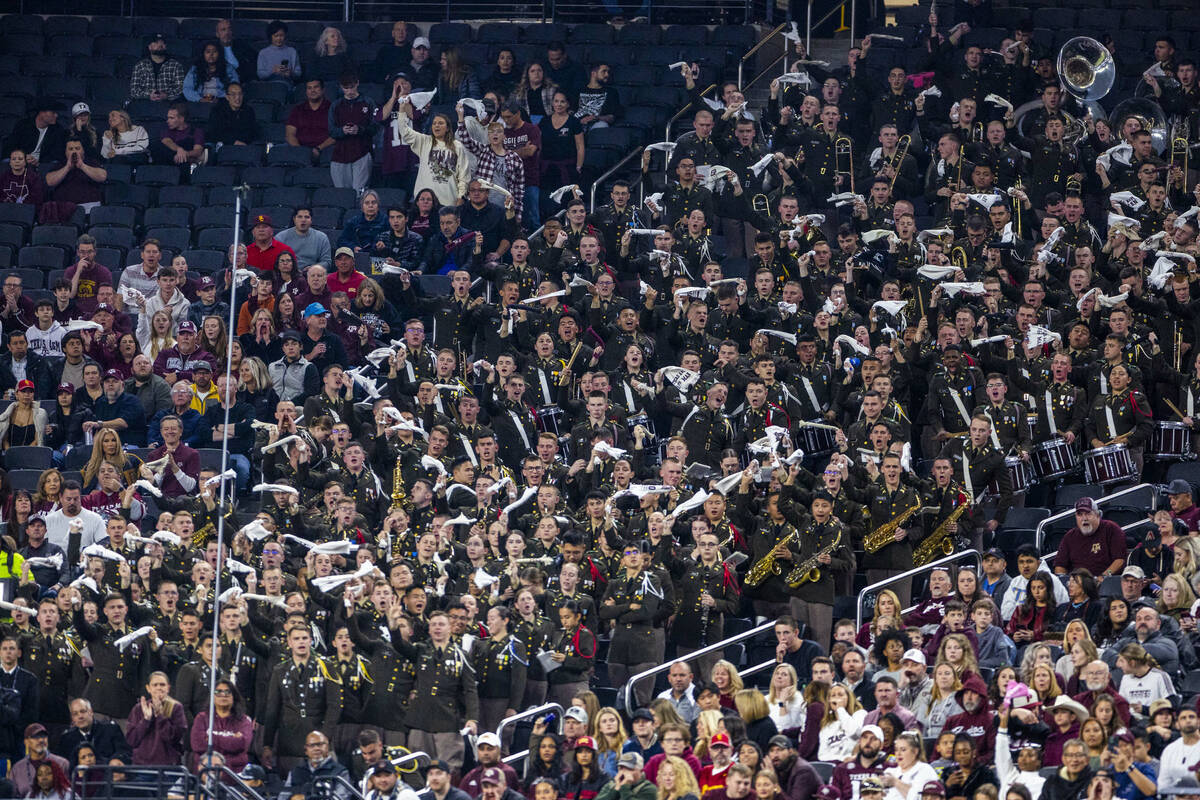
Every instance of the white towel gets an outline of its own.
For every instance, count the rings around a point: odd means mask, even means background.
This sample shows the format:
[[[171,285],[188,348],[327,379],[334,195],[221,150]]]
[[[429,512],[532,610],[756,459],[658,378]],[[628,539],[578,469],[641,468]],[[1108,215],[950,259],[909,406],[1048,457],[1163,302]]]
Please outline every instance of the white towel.
[[[374,570],[375,566],[371,561],[363,564],[360,568],[353,573],[314,578],[310,582],[323,592],[328,592],[337,587],[356,579],[368,577]]]
[[[121,651],[123,651],[139,637],[155,634],[155,627],[147,625],[117,639],[113,644]]]

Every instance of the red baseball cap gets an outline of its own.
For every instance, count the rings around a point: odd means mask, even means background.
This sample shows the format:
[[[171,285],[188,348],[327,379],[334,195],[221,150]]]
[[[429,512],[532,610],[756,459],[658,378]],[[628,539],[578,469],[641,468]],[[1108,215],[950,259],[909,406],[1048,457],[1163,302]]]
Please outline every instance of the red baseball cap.
[[[23,391],[25,390],[34,391],[36,387],[33,381],[26,379],[22,379],[24,380],[19,381],[16,387],[17,391]]]
[[[727,732],[717,732],[710,739],[709,747],[720,746],[731,747],[731,739]]]

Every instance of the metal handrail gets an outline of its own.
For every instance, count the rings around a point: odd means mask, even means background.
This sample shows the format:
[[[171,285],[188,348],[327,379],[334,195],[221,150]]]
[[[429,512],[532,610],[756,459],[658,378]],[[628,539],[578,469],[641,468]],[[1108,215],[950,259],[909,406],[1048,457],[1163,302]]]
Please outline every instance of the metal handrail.
[[[682,655],[663,664],[656,666],[630,677],[625,685],[625,699],[624,703],[627,714],[631,716],[635,710],[633,706],[634,686],[645,679],[667,671],[675,664],[681,661],[689,661],[709,653],[721,651],[728,645],[743,641],[775,627],[776,622],[772,620],[751,629],[729,637],[718,642]]]
[[[867,586],[859,592],[856,604],[856,619],[855,630],[860,629],[863,623],[863,599],[868,593],[922,573],[929,572],[936,568],[959,561],[965,557],[972,557],[975,561],[978,569],[982,570],[982,557],[978,550],[972,549],[959,552],[890,577]]]
[[[252,787],[248,786],[241,777],[227,766],[223,764],[219,765],[202,766],[198,772],[199,788],[203,794],[216,794],[211,791],[205,777],[209,772],[215,772],[223,784],[235,786],[242,795],[250,800],[264,800],[263,796]]]
[[[1148,489],[1151,490],[1151,511],[1157,510],[1158,494],[1154,490],[1154,485],[1149,483],[1143,483],[1095,499],[1096,505],[1102,505],[1110,502],[1115,499]],[[1045,528],[1051,523],[1063,519],[1074,516],[1075,512],[1072,508],[1045,518],[1039,522],[1035,531],[1035,544],[1040,554],[1044,543]]]
[[[666,124],[664,137],[664,141],[671,141],[671,128],[675,122],[687,112],[693,105],[690,101],[675,113]],[[701,97],[717,87],[716,83],[713,83],[698,93]]]
[[[321,785],[335,785],[339,784],[351,793],[347,796],[352,800],[362,800],[363,795],[359,788],[353,784],[343,775],[332,775],[315,778],[312,782],[314,786]],[[330,796],[328,793],[323,796]],[[310,796],[315,793],[310,792]]]
[[[198,778],[180,765],[158,767],[123,765],[97,765],[93,766],[77,765],[70,773],[71,788],[76,797],[87,797],[102,800],[114,800],[125,795],[124,789],[132,784],[142,789],[154,786],[159,797],[166,798],[170,789],[181,782],[185,789],[185,796],[193,794]],[[119,782],[112,780],[115,774],[122,774],[126,779]],[[138,776],[155,776],[155,780],[139,780]]]
[[[590,191],[589,213],[594,213],[595,209],[596,193],[601,183],[609,178],[626,164],[633,157],[641,154],[645,146],[638,146],[624,157],[611,168],[593,182]]]
[[[767,34],[746,53],[739,61],[737,82],[740,90],[742,87],[743,71],[745,63],[753,56],[775,36],[782,32],[789,23],[784,22]],[[809,4],[811,14],[811,0]],[[785,54],[787,48],[785,42]]]
[[[393,765],[399,767],[411,761],[419,761],[423,758],[426,762],[425,766],[432,762],[432,757],[424,751],[415,751],[390,761]],[[417,768],[421,768],[419,762]]]
[[[557,710],[558,714],[557,720],[559,731],[561,734],[563,715],[565,710],[561,704],[552,702],[525,711],[502,720],[497,727],[495,732],[498,737],[501,737],[503,732],[506,727],[528,718],[540,716],[545,712]]]
[[[773,67],[781,61],[785,61],[785,69],[786,65],[787,52],[786,51],[768,64],[745,85],[742,89],[743,93],[756,83],[762,77],[772,71]]]
[[[818,27],[847,5],[851,5],[852,11],[852,15],[855,9],[852,0],[844,0],[833,7],[822,17],[815,23],[811,23],[811,12],[809,18],[808,29],[806,33],[806,39],[810,41],[812,29]],[[850,41],[852,45],[854,40],[853,20],[852,16]]]

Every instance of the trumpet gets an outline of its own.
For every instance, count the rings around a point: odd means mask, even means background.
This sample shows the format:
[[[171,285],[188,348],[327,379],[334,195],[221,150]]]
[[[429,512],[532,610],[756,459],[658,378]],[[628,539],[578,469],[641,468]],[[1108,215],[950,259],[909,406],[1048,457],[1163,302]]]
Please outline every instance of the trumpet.
[[[896,152],[891,161],[891,165],[893,169],[893,174],[889,187],[889,195],[893,194],[896,181],[904,160],[907,156],[911,143],[911,137],[908,133],[898,139],[898,144]]]
[[[854,193],[853,156],[851,138],[844,136],[838,136],[834,141],[835,163],[835,175],[845,175],[848,179],[850,192]]]

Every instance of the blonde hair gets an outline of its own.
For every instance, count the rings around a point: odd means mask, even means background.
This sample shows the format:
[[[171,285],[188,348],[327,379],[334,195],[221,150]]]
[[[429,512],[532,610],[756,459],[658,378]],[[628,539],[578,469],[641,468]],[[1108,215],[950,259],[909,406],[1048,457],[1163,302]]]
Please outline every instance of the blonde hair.
[[[1195,595],[1186,577],[1177,573],[1172,573],[1163,578],[1163,589],[1168,582],[1172,582],[1179,591],[1179,598],[1175,606],[1167,607],[1160,593],[1157,603],[1159,613],[1167,613],[1178,610],[1190,610],[1196,599]]]
[[[734,694],[744,688],[744,683],[735,665],[726,659],[721,659],[715,662],[710,672],[710,679],[715,685],[715,680],[712,680],[712,676],[721,668],[725,669],[729,677],[730,687],[730,694]]]
[[[710,709],[701,712],[696,721],[696,735],[693,753],[702,761],[707,757],[709,741],[714,734],[721,730],[723,717],[722,712],[714,709]]]
[[[618,711],[612,707],[602,707],[596,715],[596,733],[594,737],[597,743],[597,752],[601,753],[611,751],[619,754],[628,738],[628,734]],[[618,724],[615,741],[600,731],[600,719],[606,716],[611,716],[615,718]]]
[[[1059,695],[1063,694],[1062,689],[1059,685],[1057,675],[1052,665],[1040,664],[1034,667],[1031,673],[1031,680],[1029,686],[1037,692],[1039,700],[1044,704],[1053,702]],[[1040,672],[1046,672],[1049,676],[1049,689],[1045,691],[1036,688],[1036,678]]]
[[[794,696],[799,693],[798,679],[798,675],[795,669],[792,665],[785,663],[780,663],[775,669],[772,674],[772,680],[767,695],[767,699],[770,705],[780,701],[779,695],[776,694],[776,689],[773,679],[775,674],[782,671],[788,674],[790,678]]]
[[[109,428],[99,429],[94,437],[91,456],[81,471],[82,483],[86,485],[90,484],[97,475],[102,462],[107,461],[117,468],[118,472],[123,474],[125,470],[129,468],[129,459],[123,448],[119,433],[115,429]],[[120,463],[104,456],[103,449],[104,442],[110,438],[115,439],[117,447],[117,456],[120,460]]]
[[[658,785],[657,800],[677,800],[688,795],[699,796],[700,792],[695,775],[687,762],[677,756],[666,756],[659,765],[655,783]],[[669,767],[673,770],[675,781],[674,789],[669,793],[663,789],[660,782],[664,767]]]
[[[949,668],[955,680],[948,696],[953,698],[962,687],[961,677],[951,664],[947,662],[940,662],[934,666],[933,680],[930,692],[931,700],[936,701],[944,699],[941,689],[937,682],[936,677],[937,669],[942,666]]]
[[[577,699],[582,701],[584,709],[588,714],[588,735],[595,737],[595,728],[599,712],[601,707],[597,695],[590,691],[585,691],[574,695],[573,700]]]
[[[1174,548],[1177,555],[1182,549],[1188,552],[1188,565],[1181,566],[1178,557],[1175,562],[1174,574],[1179,574],[1190,583],[1200,567],[1200,540],[1191,536],[1177,540]]]
[[[261,359],[256,356],[243,359],[242,364],[248,366],[256,384],[256,391],[263,391],[272,388],[272,384],[267,367]],[[248,390],[244,382],[239,377],[238,391]]]
[[[841,690],[846,694],[847,698],[845,709],[847,713],[852,715],[861,708],[857,698],[852,690],[845,683],[839,682],[835,682],[830,687],[830,697],[834,690]],[[821,728],[837,719],[837,712],[830,701],[826,706],[824,715],[821,721]]]
[[[974,650],[966,636],[958,633],[953,633],[944,637],[939,644],[935,661],[935,666],[944,663],[950,664],[956,673],[957,677],[961,680],[964,674],[968,672],[978,673],[979,669]],[[946,659],[945,652],[947,644],[952,641],[956,642],[960,647],[963,654],[962,663],[958,665],[952,664]]]
[[[175,340],[171,332],[173,327],[170,313],[165,309],[161,309],[152,314],[149,326],[147,356],[153,361],[161,351],[171,348],[175,345]],[[160,336],[155,330],[155,321],[162,315],[167,321],[166,333]]]
[[[734,694],[734,703],[739,715],[749,724],[769,716],[770,712],[766,699],[759,691],[752,689],[742,689]]]

